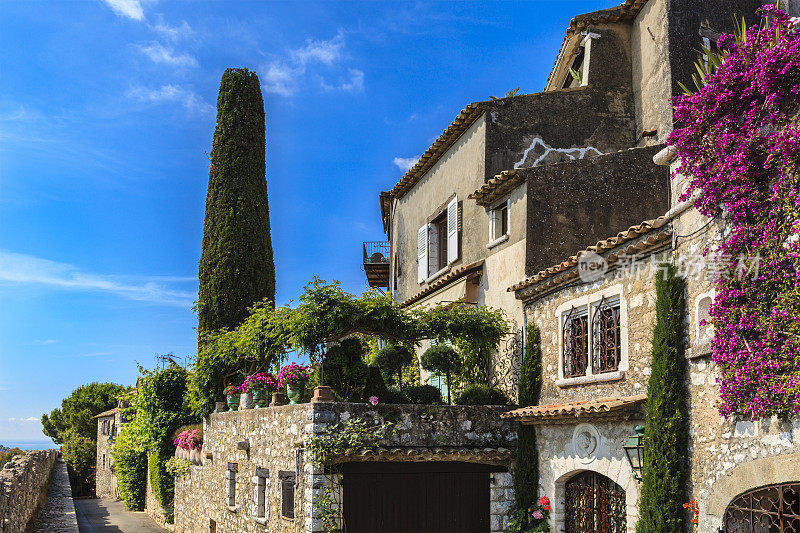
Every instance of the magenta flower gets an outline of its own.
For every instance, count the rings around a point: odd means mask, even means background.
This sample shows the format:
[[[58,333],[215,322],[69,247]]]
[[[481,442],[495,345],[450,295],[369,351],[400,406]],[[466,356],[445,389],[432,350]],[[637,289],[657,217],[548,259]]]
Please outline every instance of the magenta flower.
[[[378,398],[375,396],[371,396],[368,401],[372,406],[376,406],[378,403]]]
[[[532,513],[533,518],[539,520],[543,519],[544,515],[543,514],[540,510],[537,510]]]

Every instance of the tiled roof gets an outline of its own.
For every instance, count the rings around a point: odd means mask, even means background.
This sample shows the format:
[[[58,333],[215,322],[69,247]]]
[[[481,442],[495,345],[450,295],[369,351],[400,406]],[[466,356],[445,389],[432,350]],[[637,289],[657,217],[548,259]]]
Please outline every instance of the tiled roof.
[[[117,413],[119,410],[118,408],[114,408],[109,410],[108,410],[101,413],[95,416],[94,418],[100,418],[104,417],[111,416]]]
[[[525,181],[525,177],[517,173],[517,169],[512,169],[503,171],[491,179],[478,189],[468,196],[469,199],[474,199],[478,205],[485,206],[489,205],[496,199],[504,195]]]
[[[613,8],[606,9],[575,16],[571,21],[553,67],[547,81],[547,86],[549,86],[571,36],[581,31],[594,24],[614,23],[622,21],[628,21],[633,20],[648,0],[626,0],[621,4]]]
[[[484,112],[476,103],[471,103],[463,109],[432,145],[428,148],[417,163],[410,169],[406,173],[390,191],[391,195],[396,198],[400,198],[407,193],[438,160],[458,139]]]
[[[426,296],[442,288],[450,283],[482,268],[484,261],[480,260],[456,268],[436,281],[430,284],[424,289],[415,294],[401,303],[400,306],[403,307],[413,304]]]
[[[625,254],[630,255],[642,252],[660,245],[672,237],[672,229],[668,227],[669,219],[662,216],[655,219],[645,221],[622,232],[611,238],[599,241],[594,245],[581,250],[565,261],[541,271],[510,287],[508,292],[516,292],[544,282],[548,282],[526,296],[531,296],[577,277],[579,272],[572,268],[577,265],[581,256],[588,252],[600,254],[611,251],[625,243],[637,239],[643,235],[653,233],[647,237],[606,256],[605,260],[610,264],[616,262],[619,256]],[[519,293],[516,297],[521,299]]]
[[[365,450],[355,454],[334,457],[331,463],[380,461],[384,462],[418,462],[441,461],[452,461],[499,465],[507,464],[513,457],[512,450],[500,447],[496,448],[439,447],[402,447],[392,448],[380,447],[375,449]]]
[[[647,395],[639,395],[628,397],[593,399],[561,404],[541,405],[521,408],[501,414],[501,418],[515,420],[530,424],[559,423],[574,423],[582,420],[615,418],[628,414],[646,401]]]

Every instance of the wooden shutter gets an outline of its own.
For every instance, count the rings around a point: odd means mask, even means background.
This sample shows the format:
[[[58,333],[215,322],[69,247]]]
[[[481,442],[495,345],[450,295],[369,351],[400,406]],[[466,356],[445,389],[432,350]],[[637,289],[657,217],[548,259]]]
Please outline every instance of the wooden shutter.
[[[421,227],[418,231],[417,251],[418,259],[418,283],[422,284],[428,275],[428,225],[426,224]]]
[[[458,198],[454,197],[447,207],[447,260],[448,264],[453,262],[458,259]]]

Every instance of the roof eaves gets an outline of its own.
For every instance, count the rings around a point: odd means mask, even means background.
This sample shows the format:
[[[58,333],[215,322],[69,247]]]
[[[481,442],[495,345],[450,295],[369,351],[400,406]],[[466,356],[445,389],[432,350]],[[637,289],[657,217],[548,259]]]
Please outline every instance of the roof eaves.
[[[439,290],[453,282],[481,269],[485,261],[479,260],[459,267],[430,284],[424,289],[418,292],[401,303],[399,307],[406,307]]]

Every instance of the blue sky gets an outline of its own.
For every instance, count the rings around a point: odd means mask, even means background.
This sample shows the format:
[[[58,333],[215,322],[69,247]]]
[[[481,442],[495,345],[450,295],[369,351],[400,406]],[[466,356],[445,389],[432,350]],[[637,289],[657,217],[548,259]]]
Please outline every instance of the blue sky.
[[[541,91],[571,16],[616,5],[616,0],[493,2],[171,2],[151,0],[98,0],[43,2],[8,0],[0,3],[0,231],[0,441],[43,438],[38,420],[76,387],[91,381],[135,382],[137,361],[152,368],[155,354],[193,355],[196,320],[191,308],[196,296],[205,193],[219,79],[226,66],[249,67],[260,74],[267,116],[267,173],[279,304],[290,302],[313,276],[340,280],[346,289],[358,293],[366,287],[360,264],[360,242],[382,239],[377,193],[391,187],[414,158],[423,152],[465,105],[521,86],[521,94]]]

